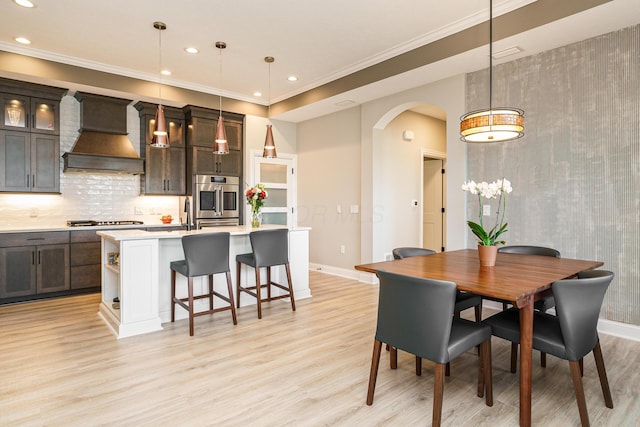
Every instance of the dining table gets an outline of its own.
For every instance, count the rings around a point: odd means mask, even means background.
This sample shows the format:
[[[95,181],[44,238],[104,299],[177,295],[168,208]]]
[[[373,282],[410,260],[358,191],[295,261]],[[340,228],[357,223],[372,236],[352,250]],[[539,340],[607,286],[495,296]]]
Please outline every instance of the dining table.
[[[521,426],[531,426],[532,354],[533,314],[535,301],[551,293],[551,283],[571,277],[582,271],[601,267],[603,262],[586,260],[530,255],[498,253],[494,267],[482,267],[479,262],[478,251],[471,249],[462,249],[421,256],[356,265],[355,270],[373,273],[382,270],[413,277],[427,278],[455,282],[459,291],[470,292],[493,300],[497,299],[509,302],[519,309],[520,325],[520,405],[519,422]]]

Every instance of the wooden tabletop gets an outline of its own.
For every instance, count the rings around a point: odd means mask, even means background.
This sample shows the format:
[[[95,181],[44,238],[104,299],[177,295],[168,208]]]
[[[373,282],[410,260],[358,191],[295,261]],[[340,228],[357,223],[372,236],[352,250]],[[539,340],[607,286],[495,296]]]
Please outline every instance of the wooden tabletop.
[[[451,281],[456,283],[459,290],[493,298],[511,301],[518,307],[524,306],[531,295],[537,300],[542,293],[549,289],[553,282],[571,277],[581,271],[600,267],[604,263],[596,261],[529,255],[498,253],[495,267],[480,267],[477,250],[466,249],[408,258],[354,266],[358,270],[374,273],[379,270],[412,276]]]

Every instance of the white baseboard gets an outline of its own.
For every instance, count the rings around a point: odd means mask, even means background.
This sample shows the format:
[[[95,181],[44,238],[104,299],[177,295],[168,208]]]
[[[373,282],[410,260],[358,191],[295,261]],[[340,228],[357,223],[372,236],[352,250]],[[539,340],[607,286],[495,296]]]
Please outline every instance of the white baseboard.
[[[599,319],[598,326],[598,332],[604,334],[640,342],[640,326],[634,325],[603,319]],[[354,269],[346,269],[329,266],[313,263],[309,263],[310,270],[313,271],[360,281],[361,282],[371,284],[377,284],[378,280],[375,274],[358,271]],[[483,307],[499,310],[502,310],[502,304],[495,301],[483,300]],[[554,313],[551,309],[549,312]]]

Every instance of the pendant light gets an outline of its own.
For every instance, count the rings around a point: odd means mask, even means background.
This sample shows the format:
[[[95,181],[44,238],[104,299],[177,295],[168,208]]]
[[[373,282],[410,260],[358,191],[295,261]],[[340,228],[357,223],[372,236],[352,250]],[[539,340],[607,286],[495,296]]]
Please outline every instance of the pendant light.
[[[152,147],[161,148],[168,148],[169,146],[168,136],[164,111],[162,104],[162,40],[161,33],[167,28],[165,23],[157,21],[153,23],[154,28],[158,30],[159,40],[159,75],[158,96],[160,100],[156,112],[153,134],[151,144]]]
[[[484,110],[479,110],[468,113],[461,117],[460,130],[461,140],[465,142],[478,142],[483,143],[505,141],[522,137],[524,134],[524,112],[520,109],[508,107],[499,107],[494,108],[492,104],[492,88],[493,84],[492,65],[493,54],[492,41],[493,26],[492,9],[492,0],[490,0],[490,18],[489,22],[490,32],[490,40],[489,44],[490,50],[489,79],[489,108]]]
[[[267,128],[264,149],[263,150],[263,158],[276,158],[277,156],[276,149],[273,136],[271,122],[267,126]],[[271,87],[271,64],[276,60],[272,57],[268,56],[263,59],[268,65],[268,119],[270,119],[270,111],[271,101],[270,97]]]
[[[215,43],[215,47],[219,49],[219,64],[220,84],[219,107],[219,116],[213,150],[214,154],[223,154],[221,155],[229,154],[229,150],[224,123],[224,120],[222,116],[222,50],[226,48],[226,43],[219,41]]]

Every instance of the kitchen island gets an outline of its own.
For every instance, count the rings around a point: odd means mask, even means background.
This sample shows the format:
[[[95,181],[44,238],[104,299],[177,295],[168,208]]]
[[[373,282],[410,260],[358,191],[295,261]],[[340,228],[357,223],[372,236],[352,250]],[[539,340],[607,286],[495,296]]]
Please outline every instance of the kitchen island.
[[[102,264],[101,299],[99,314],[116,336],[121,338],[161,330],[163,323],[171,320],[171,281],[170,262],[184,259],[181,240],[182,236],[190,234],[200,234],[224,231],[230,233],[230,265],[235,299],[236,279],[235,255],[252,251],[248,233],[252,231],[284,227],[273,225],[265,225],[257,229],[246,226],[233,226],[213,227],[200,230],[182,231],[104,230],[97,233],[101,237]],[[290,227],[289,232],[289,258],[295,299],[307,298],[311,296],[308,279],[309,227]],[[176,293],[178,297],[186,297],[186,278],[177,274]],[[215,275],[214,280],[216,290],[226,294],[226,280],[224,275]],[[209,282],[204,277],[194,279],[194,293],[202,293]],[[280,283],[286,280],[284,268],[280,266],[272,269],[273,280]],[[242,280],[254,285],[255,277],[252,271],[243,271]],[[188,318],[186,311],[177,306],[175,319]],[[243,294],[241,305],[255,304],[255,299]],[[207,308],[208,300],[197,300],[196,311]],[[216,299],[213,304],[218,307],[226,302]]]

